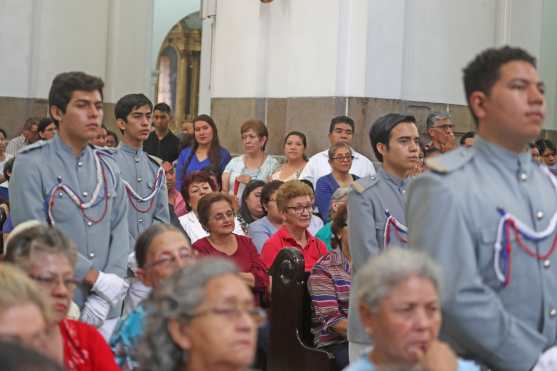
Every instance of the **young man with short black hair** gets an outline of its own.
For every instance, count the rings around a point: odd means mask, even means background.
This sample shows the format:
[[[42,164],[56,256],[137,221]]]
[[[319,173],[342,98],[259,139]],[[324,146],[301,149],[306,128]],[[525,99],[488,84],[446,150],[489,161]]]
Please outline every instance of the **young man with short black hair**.
[[[377,255],[390,246],[402,246],[406,243],[407,231],[405,224],[405,199],[408,182],[408,175],[417,166],[419,159],[419,133],[413,116],[391,113],[377,119],[369,131],[370,142],[376,157],[383,165],[377,170],[377,174],[355,181],[348,196],[348,225],[353,277],[370,257]],[[348,334],[350,359],[354,360],[372,345],[365,331],[359,317],[356,293],[357,282],[353,281],[351,291]]]
[[[128,213],[128,219],[130,256],[128,260],[129,267],[134,273],[136,268],[133,248],[139,235],[146,229],[154,223],[170,223],[166,185],[164,171],[161,166],[162,160],[147,154],[143,150],[143,143],[150,133],[152,106],[151,102],[144,94],[129,94],[119,99],[115,106],[116,124],[124,136],[115,154],[115,159],[120,169],[129,204]],[[149,290],[137,281],[133,281],[126,299],[126,312],[132,309],[147,296]]]
[[[154,106],[153,113],[153,125],[155,129],[150,134],[143,144],[144,151],[159,158],[164,161],[173,162],[178,158],[179,154],[180,142],[179,138],[170,131],[169,126],[172,117],[171,113],[171,109],[169,105],[165,103],[159,103]]]
[[[76,277],[83,283],[74,291],[74,300],[81,308],[81,320],[99,327],[105,337],[109,336],[120,314],[121,302],[127,290],[125,278],[129,248],[127,215],[128,207],[124,186],[112,152],[95,148],[88,143],[96,134],[103,118],[103,81],[99,78],[80,72],[68,72],[57,75],[54,79],[49,94],[49,113],[58,125],[58,134],[48,141],[41,141],[23,149],[17,154],[10,185],[10,201],[14,226],[30,219],[55,225],[74,241],[79,253],[76,268]]]
[[[442,335],[459,354],[473,359],[488,369],[512,371],[532,370],[536,371],[555,370],[557,362],[557,254],[553,253],[556,242],[557,182],[549,170],[532,159],[528,144],[540,135],[545,114],[544,85],[539,76],[534,58],[523,49],[506,47],[482,51],[464,70],[464,86],[469,107],[477,125],[476,141],[471,149],[461,148],[425,161],[430,171],[414,180],[408,189],[407,216],[410,246],[425,250],[437,260],[442,269],[442,280],[444,288]]]

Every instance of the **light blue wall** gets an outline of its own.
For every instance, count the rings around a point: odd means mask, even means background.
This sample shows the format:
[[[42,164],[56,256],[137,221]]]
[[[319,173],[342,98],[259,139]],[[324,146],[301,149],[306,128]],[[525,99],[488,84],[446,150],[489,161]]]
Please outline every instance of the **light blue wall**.
[[[557,1],[553,0],[545,0],[544,4],[542,26],[541,49],[539,65],[542,78],[546,85],[546,97],[547,113],[545,123],[545,128],[550,129],[557,130],[557,21]]]
[[[153,0],[153,6],[154,12],[153,23],[152,56],[151,60],[152,66],[151,70],[155,72],[157,59],[161,44],[168,33],[175,24],[183,18],[192,13],[200,10],[201,0]]]

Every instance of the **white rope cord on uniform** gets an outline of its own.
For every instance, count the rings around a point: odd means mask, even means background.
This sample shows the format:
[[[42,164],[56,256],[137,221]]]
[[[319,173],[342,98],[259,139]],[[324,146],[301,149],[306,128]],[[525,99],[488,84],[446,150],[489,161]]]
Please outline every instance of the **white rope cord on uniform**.
[[[553,215],[547,227],[541,231],[536,231],[521,221],[514,215],[506,211],[502,208],[498,208],[498,211],[501,215],[497,230],[497,236],[494,245],[494,269],[498,280],[506,286],[510,283],[510,278],[512,263],[512,244],[510,240],[510,231],[514,232],[517,243],[527,254],[539,260],[544,260],[550,257],[553,253],[557,245],[557,235],[550,248],[545,254],[541,255],[529,248],[523,243],[522,236],[527,240],[537,243],[545,239],[554,234],[557,227],[557,210]],[[557,180],[546,166],[542,166],[541,170],[550,180],[555,191],[557,191]]]

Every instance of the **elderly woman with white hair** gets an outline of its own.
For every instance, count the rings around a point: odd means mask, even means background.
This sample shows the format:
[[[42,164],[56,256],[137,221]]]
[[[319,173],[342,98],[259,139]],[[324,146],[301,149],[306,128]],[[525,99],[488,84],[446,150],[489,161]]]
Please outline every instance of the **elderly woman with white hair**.
[[[235,371],[246,370],[254,358],[258,323],[264,318],[262,311],[255,306],[253,296],[245,282],[239,275],[238,269],[229,259],[206,257],[200,259],[195,263],[177,272],[163,283],[159,289],[153,291],[145,306],[149,313],[145,335],[139,347],[140,370],[151,371],[193,371],[198,370],[225,371]]]
[[[441,323],[440,285],[438,267],[428,256],[415,250],[396,248],[391,248],[380,255],[373,258],[361,269],[356,278],[359,284],[357,294],[361,319],[368,335],[373,338],[373,347],[371,351],[351,364],[344,371],[406,370],[451,371],[463,371],[480,370],[473,362],[459,360],[449,346],[437,339]]]

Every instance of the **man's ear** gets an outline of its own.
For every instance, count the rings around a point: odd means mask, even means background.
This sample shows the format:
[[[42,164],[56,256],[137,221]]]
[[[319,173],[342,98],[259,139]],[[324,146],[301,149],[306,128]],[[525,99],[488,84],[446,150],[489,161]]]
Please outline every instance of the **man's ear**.
[[[51,116],[55,121],[60,122],[63,116],[63,113],[61,109],[57,106],[54,105],[49,107],[49,112]]]
[[[480,91],[475,91],[469,95],[469,104],[471,109],[479,120],[479,118],[484,118],[486,113],[485,106],[485,102],[486,104],[487,97],[485,93]]]
[[[385,144],[383,143],[377,143],[376,146],[377,151],[383,156],[384,156],[387,150],[387,148]]]
[[[125,131],[126,129],[126,123],[125,121],[121,119],[117,119],[116,122],[117,127],[122,131]]]
[[[171,319],[168,324],[168,329],[170,336],[175,343],[182,349],[190,349],[192,344],[191,343],[188,326],[179,322],[175,319]]]

